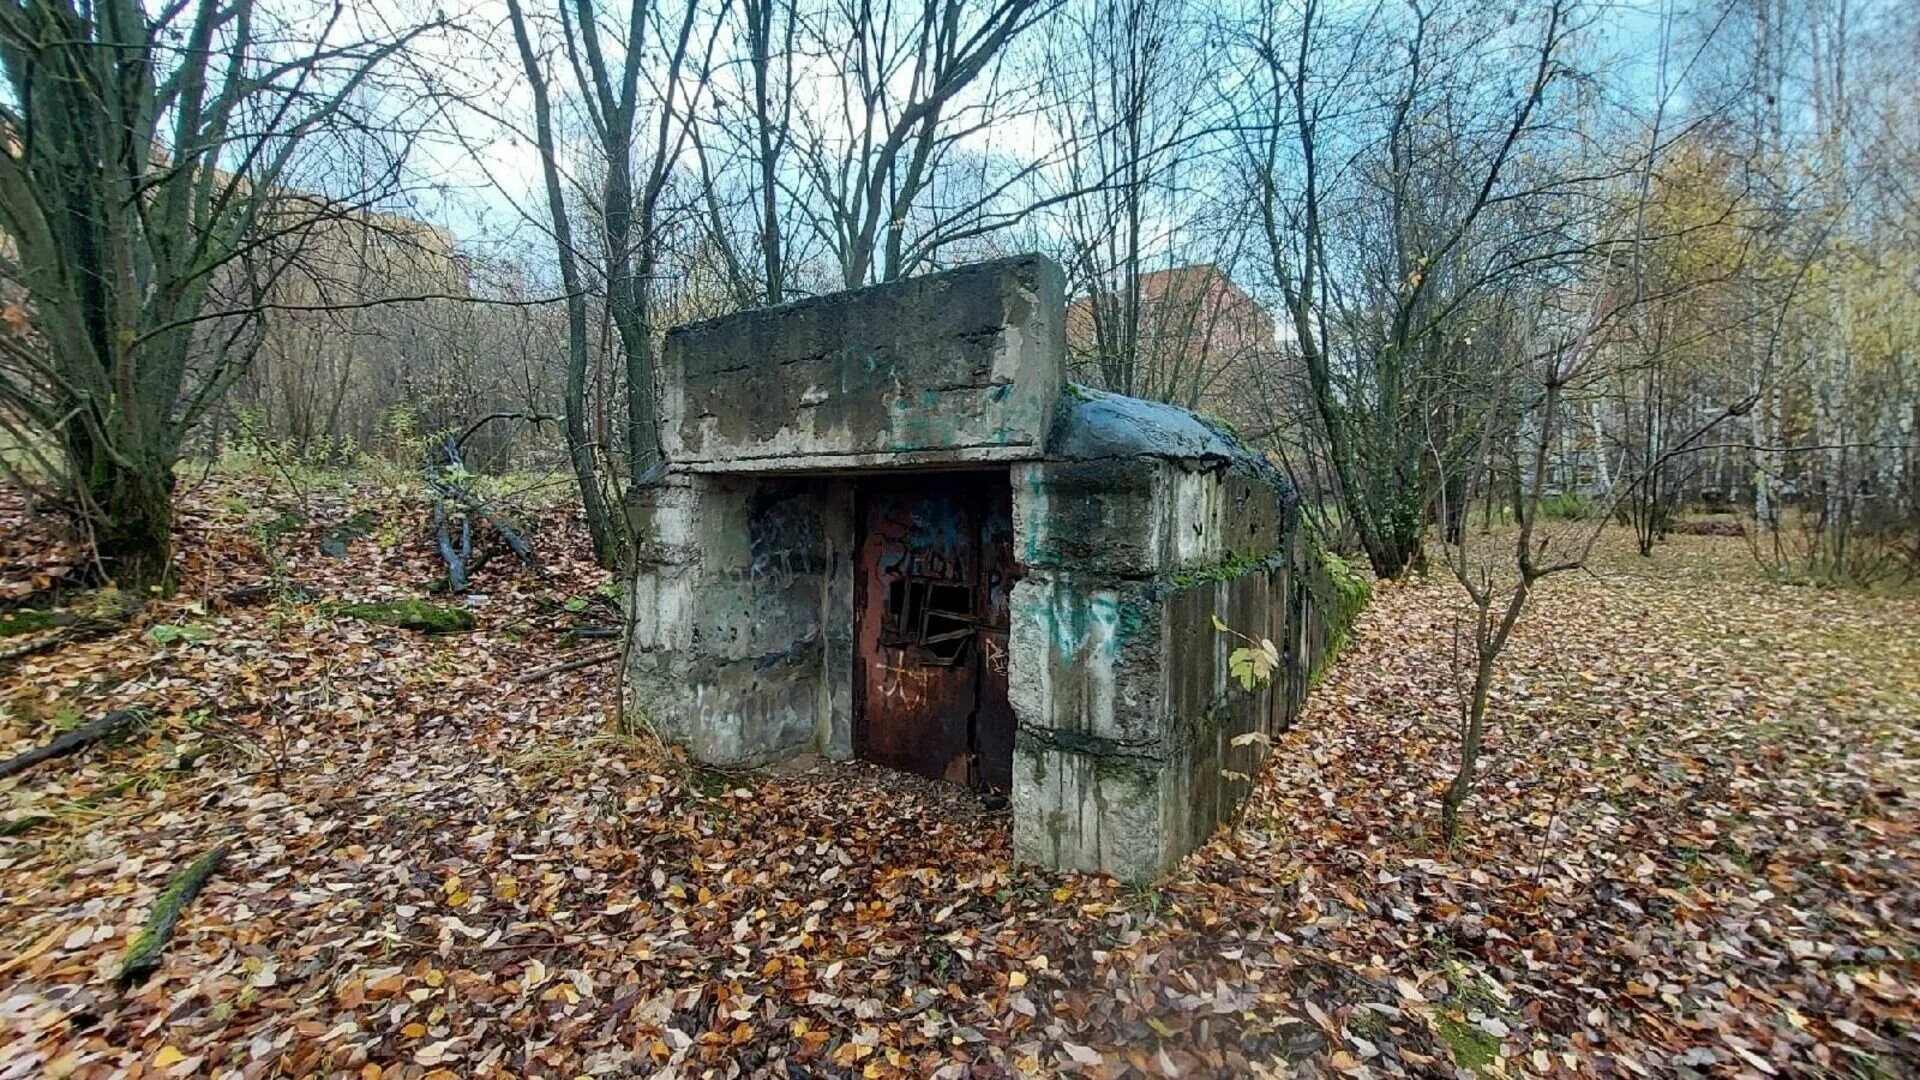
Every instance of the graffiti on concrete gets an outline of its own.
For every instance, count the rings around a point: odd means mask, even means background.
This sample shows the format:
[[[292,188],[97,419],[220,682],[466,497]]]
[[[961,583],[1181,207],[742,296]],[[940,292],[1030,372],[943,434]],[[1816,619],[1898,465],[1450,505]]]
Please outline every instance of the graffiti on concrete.
[[[785,493],[755,497],[749,509],[749,580],[757,586],[767,585],[777,589],[790,588],[798,576],[816,574],[824,569],[822,529],[819,517],[810,500],[796,494]]]

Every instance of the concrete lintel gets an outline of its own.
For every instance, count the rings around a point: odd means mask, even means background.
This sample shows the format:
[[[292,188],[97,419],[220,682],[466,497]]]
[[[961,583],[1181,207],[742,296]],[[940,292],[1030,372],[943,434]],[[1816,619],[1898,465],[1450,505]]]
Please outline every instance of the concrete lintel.
[[[1032,445],[989,444],[878,452],[828,453],[797,455],[737,456],[707,459],[688,459],[674,462],[674,470],[685,474],[706,475],[785,473],[855,473],[878,470],[895,471],[902,469],[948,469],[959,470],[1010,464],[1041,459],[1041,449]]]

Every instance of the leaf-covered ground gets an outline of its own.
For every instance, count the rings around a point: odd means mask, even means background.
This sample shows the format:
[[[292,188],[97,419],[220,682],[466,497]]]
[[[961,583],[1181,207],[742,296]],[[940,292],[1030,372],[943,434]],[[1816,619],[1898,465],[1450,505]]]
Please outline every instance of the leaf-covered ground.
[[[1648,562],[1609,549],[1592,574],[1551,581],[1524,623],[1499,685],[1489,759],[1458,850],[1433,842],[1438,790],[1453,766],[1455,592],[1442,581],[1383,587],[1298,727],[1281,740],[1245,822],[1152,889],[1011,865],[1007,819],[964,792],[857,764],[820,764],[745,776],[695,770],[661,747],[604,734],[615,691],[605,663],[522,683],[518,677],[605,645],[563,632],[608,617],[574,522],[558,512],[538,527],[548,577],[498,563],[476,582],[475,632],[427,636],[338,614],[340,602],[423,596],[436,573],[405,492],[358,485],[274,496],[275,484],[216,477],[186,495],[185,587],[122,630],[0,665],[0,754],[11,754],[115,706],[144,704],[154,719],[132,737],[0,784],[0,1076],[886,1076],[1363,1074],[1910,1075],[1920,1068],[1920,839],[1917,834],[1920,602],[1778,587],[1758,579],[1739,539],[1679,537]],[[123,995],[112,986],[119,957],[176,871],[221,842],[234,852],[183,918],[157,975]],[[9,503],[0,507],[0,595],[21,598],[59,577],[63,560]],[[370,507],[378,521],[335,559],[318,546],[329,526]],[[263,599],[222,600],[266,577],[270,550],[284,589]]]

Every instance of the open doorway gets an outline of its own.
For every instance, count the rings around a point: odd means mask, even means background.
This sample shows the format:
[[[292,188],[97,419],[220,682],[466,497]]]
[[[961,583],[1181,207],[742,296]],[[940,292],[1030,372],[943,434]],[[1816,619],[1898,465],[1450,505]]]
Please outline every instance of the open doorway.
[[[854,739],[857,755],[884,765],[994,793],[1011,788],[1014,717],[1008,702],[1008,595],[1019,568],[1013,557],[1010,480],[1006,471],[906,473],[862,482],[855,504],[858,539],[854,589],[855,624]]]

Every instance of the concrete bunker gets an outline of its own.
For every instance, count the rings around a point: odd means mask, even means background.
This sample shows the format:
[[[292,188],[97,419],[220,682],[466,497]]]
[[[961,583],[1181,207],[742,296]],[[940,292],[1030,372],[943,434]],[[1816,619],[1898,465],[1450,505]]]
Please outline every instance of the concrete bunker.
[[[1245,732],[1274,733],[1289,722],[1329,636],[1317,610],[1325,572],[1300,532],[1293,492],[1268,463],[1222,428],[1185,410],[1066,383],[1062,274],[1048,259],[1030,255],[693,324],[670,332],[663,359],[663,405],[668,474],[638,505],[643,542],[633,585],[634,646],[627,676],[646,719],[705,763],[756,766],[810,751],[841,760],[853,756],[1010,796],[1016,854],[1024,860],[1139,879],[1157,876],[1205,838],[1245,792],[1265,748]],[[1232,640],[1212,627],[1216,615],[1241,632],[1280,643],[1286,662],[1274,686],[1249,694],[1228,677]]]

